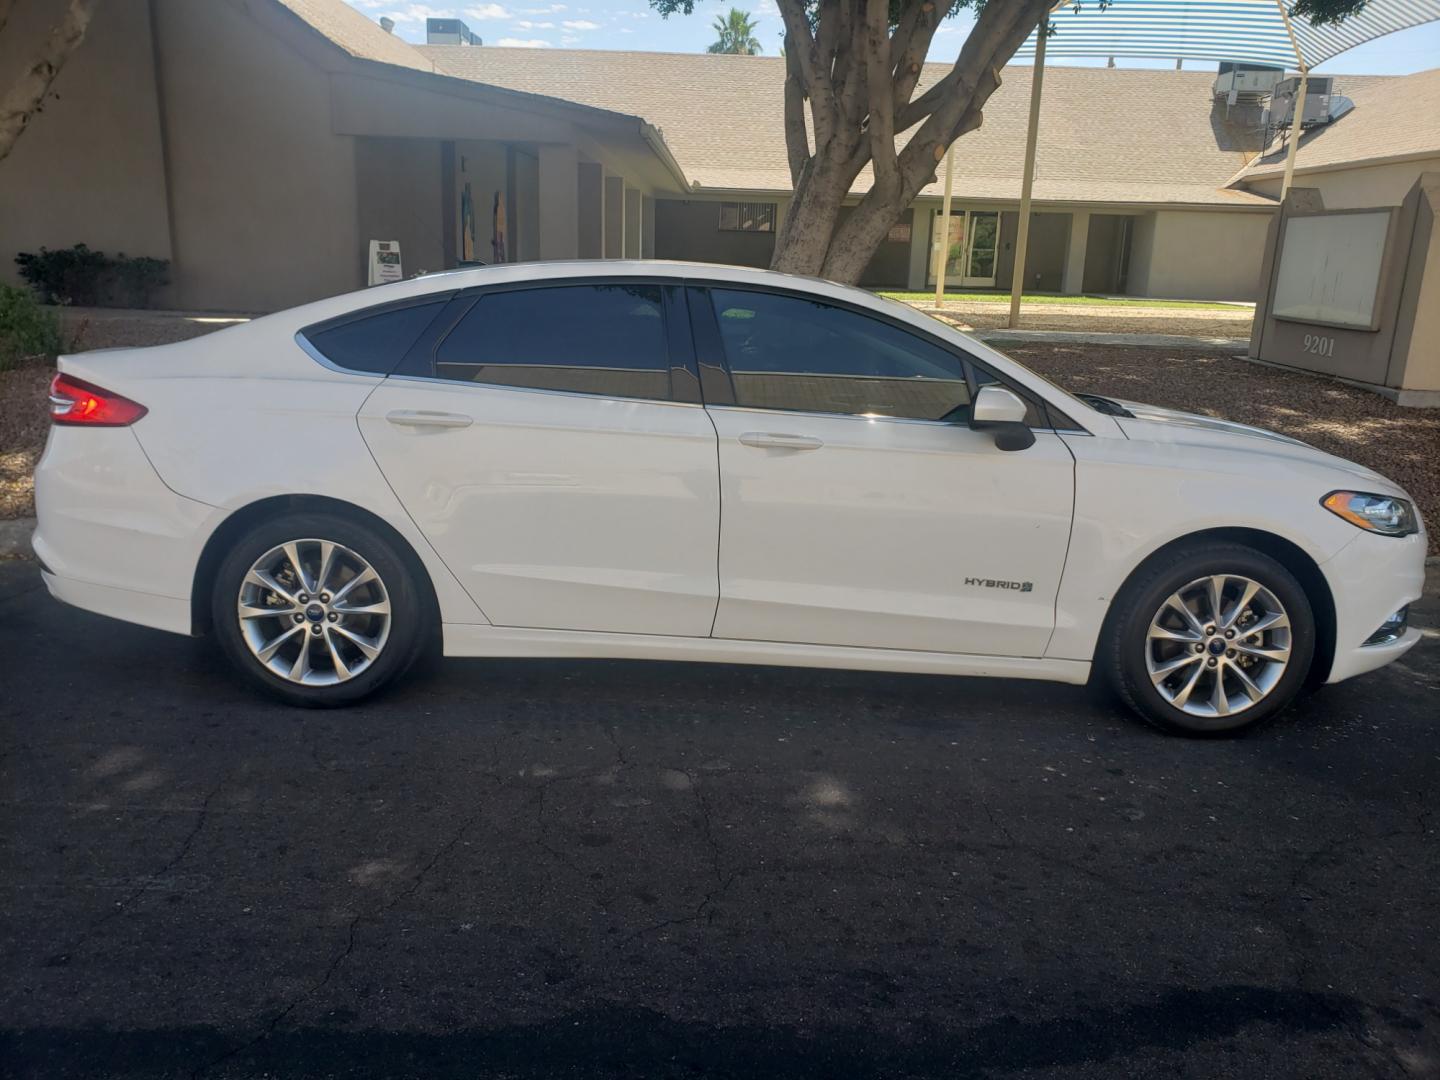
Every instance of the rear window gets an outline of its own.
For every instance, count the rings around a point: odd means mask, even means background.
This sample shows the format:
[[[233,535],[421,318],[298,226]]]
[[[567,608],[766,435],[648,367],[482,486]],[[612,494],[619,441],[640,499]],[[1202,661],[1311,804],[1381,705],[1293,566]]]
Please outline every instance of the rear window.
[[[445,304],[444,298],[431,302],[346,317],[344,321],[326,323],[304,330],[303,335],[311,346],[331,363],[344,369],[384,375],[391,372]]]

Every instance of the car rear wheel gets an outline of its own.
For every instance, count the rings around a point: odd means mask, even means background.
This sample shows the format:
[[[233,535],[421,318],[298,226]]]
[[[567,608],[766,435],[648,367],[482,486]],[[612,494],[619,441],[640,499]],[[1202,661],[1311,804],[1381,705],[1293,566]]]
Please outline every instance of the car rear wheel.
[[[1276,560],[1254,549],[1234,544],[1204,544],[1173,550],[1144,567],[1123,589],[1108,625],[1103,658],[1108,678],[1123,699],[1146,720],[1167,731],[1200,736],[1233,734],[1262,722],[1290,704],[1304,685],[1315,648],[1315,622],[1310,602],[1295,577]]]
[[[248,681],[293,704],[316,707],[343,705],[370,694],[406,670],[422,650],[429,618],[425,600],[402,556],[387,539],[361,523],[333,514],[301,513],[262,523],[240,539],[225,557],[214,580],[211,611],[220,646]]]

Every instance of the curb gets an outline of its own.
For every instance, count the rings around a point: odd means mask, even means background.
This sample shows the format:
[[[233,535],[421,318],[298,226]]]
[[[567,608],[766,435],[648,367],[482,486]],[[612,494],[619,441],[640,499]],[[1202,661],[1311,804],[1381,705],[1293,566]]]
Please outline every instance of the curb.
[[[32,556],[31,539],[36,523],[35,518],[21,518],[10,520],[0,520],[0,558],[15,557],[28,557]]]

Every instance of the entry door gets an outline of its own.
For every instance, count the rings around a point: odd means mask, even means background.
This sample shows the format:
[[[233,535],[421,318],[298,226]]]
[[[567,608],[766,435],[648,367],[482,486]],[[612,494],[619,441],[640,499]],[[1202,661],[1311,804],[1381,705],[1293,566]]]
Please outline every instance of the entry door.
[[[968,226],[965,271],[962,284],[969,286],[993,287],[996,282],[996,259],[999,240],[1000,218],[998,212],[970,212]]]
[[[720,598],[715,637],[992,655],[1041,656],[1049,640],[1073,507],[1073,457],[1056,435],[1039,431],[1034,447],[1018,452],[999,451],[990,434],[966,427],[972,390],[961,360],[941,345],[872,315],[787,294],[714,289],[714,334],[730,366],[735,404],[706,406],[718,432],[723,506],[720,547]]]
[[[699,404],[677,402],[667,345],[664,289],[646,284],[602,281],[592,285],[500,290],[484,294],[435,349],[430,377],[389,378],[369,397],[357,420],[386,479],[426,537],[492,623],[502,626],[692,636],[709,635],[718,596],[716,563],[719,509],[715,430]]]
[[[947,219],[946,234],[946,280],[949,285],[979,287],[993,287],[996,282],[996,262],[999,243],[1000,219],[998,212],[957,210]],[[932,228],[938,229],[941,218],[937,215],[933,220]],[[932,259],[930,279],[934,283],[933,263]]]

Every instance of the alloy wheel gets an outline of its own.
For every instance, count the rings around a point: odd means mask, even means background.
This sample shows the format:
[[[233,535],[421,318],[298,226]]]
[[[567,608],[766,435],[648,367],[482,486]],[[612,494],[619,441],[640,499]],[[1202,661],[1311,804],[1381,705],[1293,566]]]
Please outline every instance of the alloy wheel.
[[[368,561],[348,547],[328,540],[309,538],[289,541],[274,547],[257,559],[243,578],[236,605],[241,635],[253,655],[271,672],[289,682],[309,686],[331,685],[352,679],[370,667],[383,651],[391,629],[390,599],[383,581]]]
[[[1242,575],[1215,574],[1192,581],[1167,597],[1153,617],[1146,634],[1145,659],[1150,680],[1165,702],[1191,716],[1223,719],[1246,711],[1265,699],[1280,681],[1290,662],[1292,638],[1289,614],[1270,589]]]

